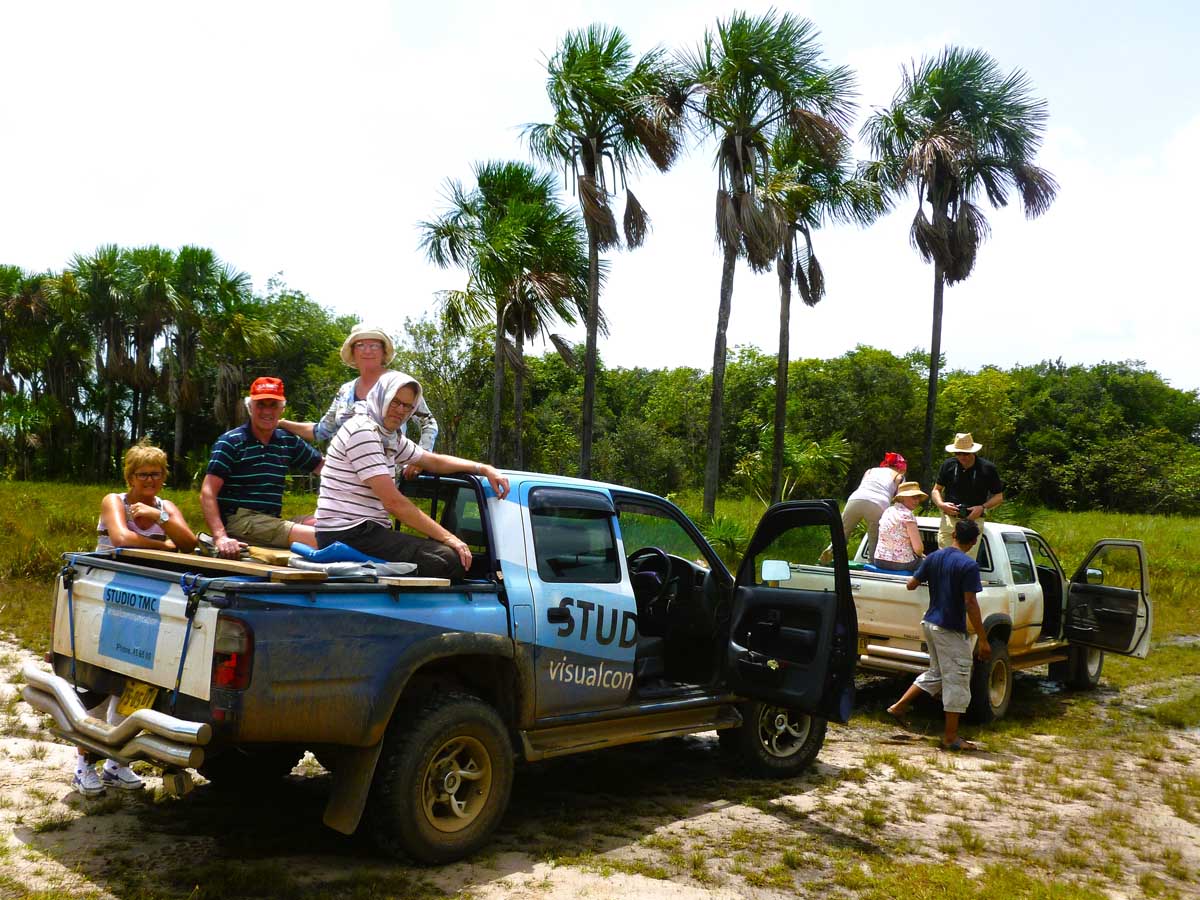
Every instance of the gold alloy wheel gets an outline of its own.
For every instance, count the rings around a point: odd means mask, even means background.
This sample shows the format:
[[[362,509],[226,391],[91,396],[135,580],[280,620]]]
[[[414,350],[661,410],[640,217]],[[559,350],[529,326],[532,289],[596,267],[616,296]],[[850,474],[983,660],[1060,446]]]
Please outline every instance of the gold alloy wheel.
[[[1010,674],[1007,660],[996,660],[991,669],[988,688],[989,700],[993,709],[999,708],[1004,702],[1010,687]]]
[[[810,716],[782,707],[764,705],[759,716],[757,731],[759,740],[766,751],[773,756],[780,758],[788,758],[799,752],[808,736],[811,723]]]
[[[452,833],[465,829],[475,821],[486,806],[492,789],[492,764],[490,755],[481,741],[469,736],[460,736],[448,740],[434,753],[425,773],[423,791],[423,806],[426,818],[431,826],[441,832]]]

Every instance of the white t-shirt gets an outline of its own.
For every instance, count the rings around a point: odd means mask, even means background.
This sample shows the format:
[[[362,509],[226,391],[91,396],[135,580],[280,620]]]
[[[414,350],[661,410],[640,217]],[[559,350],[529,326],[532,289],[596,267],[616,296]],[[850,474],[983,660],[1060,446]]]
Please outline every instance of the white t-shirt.
[[[897,472],[889,467],[876,467],[866,471],[858,488],[850,495],[849,500],[865,500],[877,504],[880,510],[885,510],[893,501],[900,479]]]
[[[418,445],[403,435],[396,434],[394,441],[385,439],[385,435],[367,414],[355,414],[334,435],[328,448],[322,473],[316,515],[316,529],[324,531],[347,529],[368,521],[376,522],[385,527],[392,526],[388,512],[367,483],[368,479],[381,475],[394,479],[397,465],[419,462],[425,453]]]

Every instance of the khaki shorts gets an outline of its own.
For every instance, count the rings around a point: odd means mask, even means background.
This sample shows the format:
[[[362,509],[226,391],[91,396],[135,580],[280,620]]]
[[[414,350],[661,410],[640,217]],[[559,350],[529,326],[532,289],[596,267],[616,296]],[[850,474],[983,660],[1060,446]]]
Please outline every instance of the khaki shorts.
[[[243,508],[240,508],[227,518],[225,524],[228,535],[249,544],[287,549],[291,546],[291,532],[296,523]]]
[[[943,513],[941,517],[937,539],[939,549],[952,546],[956,523],[960,521],[958,517],[950,517]],[[987,514],[985,514],[974,520],[980,529],[980,535],[967,554],[970,558],[977,560],[980,546],[983,539],[983,524]]]
[[[967,634],[950,630],[922,621],[930,663],[929,668],[916,678],[915,684],[932,697],[941,696],[944,710],[953,713],[965,713],[970,701],[970,683],[973,661],[970,639]]]

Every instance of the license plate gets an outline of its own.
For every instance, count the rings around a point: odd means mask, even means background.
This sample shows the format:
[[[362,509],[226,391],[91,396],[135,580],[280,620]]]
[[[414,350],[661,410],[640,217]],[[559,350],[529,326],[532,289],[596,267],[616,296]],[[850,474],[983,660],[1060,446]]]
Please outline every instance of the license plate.
[[[139,709],[152,707],[159,689],[155,686],[132,680],[127,681],[117,707],[118,714],[127,716]]]
[[[866,654],[867,650],[867,637],[859,636],[857,640],[857,646],[858,654],[861,655]]]

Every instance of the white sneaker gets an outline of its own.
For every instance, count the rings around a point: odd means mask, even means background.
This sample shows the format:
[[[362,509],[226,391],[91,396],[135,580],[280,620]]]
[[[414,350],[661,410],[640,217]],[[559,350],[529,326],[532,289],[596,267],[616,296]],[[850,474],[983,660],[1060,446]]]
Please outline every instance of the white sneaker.
[[[105,793],[105,785],[93,766],[88,766],[82,769],[77,769],[72,782],[74,789],[84,796],[97,796]]]
[[[120,766],[110,769],[107,763],[103,769],[101,780],[104,785],[110,785],[123,790],[135,791],[143,789],[144,781],[127,766]]]

